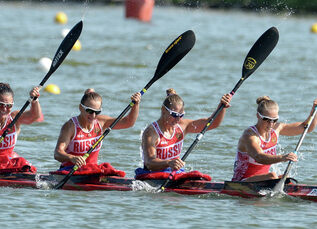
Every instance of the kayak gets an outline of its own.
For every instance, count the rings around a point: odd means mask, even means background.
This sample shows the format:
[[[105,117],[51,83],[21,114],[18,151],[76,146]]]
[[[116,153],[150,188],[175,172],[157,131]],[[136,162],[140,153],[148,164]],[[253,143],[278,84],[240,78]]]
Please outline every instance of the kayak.
[[[128,191],[132,191],[132,186],[134,179],[125,178],[117,176],[101,176],[97,175],[88,175],[72,176],[68,182],[64,185],[62,189],[67,190],[91,191],[96,190],[107,190]],[[38,174],[26,173],[10,173],[6,174],[0,174],[0,187],[26,188],[45,189],[53,189],[55,185],[59,183],[64,177],[64,175]]]
[[[149,180],[143,181],[117,176],[106,176],[97,174],[95,175],[80,175],[72,176],[68,182],[61,188],[64,190],[70,190],[87,191],[102,190],[131,191],[141,189],[145,187],[152,187],[153,192],[166,180]],[[65,175],[63,175],[20,173],[10,173],[6,174],[0,174],[0,187],[26,188],[51,189],[63,179]],[[204,194],[214,192],[219,192],[223,186],[223,183],[218,183],[202,180],[185,180],[187,181],[172,182],[165,189],[166,192],[175,192],[183,194],[194,195]]]
[[[199,195],[212,193],[243,197],[244,198],[256,198],[266,196],[273,188],[280,179],[275,180],[271,180],[256,182],[235,182],[231,181],[217,182],[202,180],[187,180],[174,182],[170,182],[165,189],[165,192],[173,192],[186,195]],[[152,187],[152,191],[156,191],[158,187],[166,181],[164,180],[149,180],[141,181],[131,178],[127,178],[116,176],[106,176],[95,174],[97,175],[84,175],[72,176],[68,182],[63,186],[62,190],[91,191],[99,190],[108,191],[128,191],[139,190],[141,184],[148,187]],[[45,189],[52,189],[59,181],[63,179],[64,175],[39,174],[23,173],[9,173],[7,174],[0,174],[0,187],[26,188]],[[290,178],[288,178],[284,187],[284,192],[290,196],[317,202],[317,185],[311,185],[292,183]]]
[[[275,186],[279,181],[281,179],[273,179],[275,180],[270,180],[254,182],[241,182],[225,181],[223,189],[222,188],[221,193],[233,196],[237,196],[247,198],[263,197],[269,195],[274,195],[273,191],[272,191]],[[283,191],[283,192],[289,196],[295,197],[303,199],[317,202],[317,185],[312,185],[292,183],[290,178],[287,178]]]

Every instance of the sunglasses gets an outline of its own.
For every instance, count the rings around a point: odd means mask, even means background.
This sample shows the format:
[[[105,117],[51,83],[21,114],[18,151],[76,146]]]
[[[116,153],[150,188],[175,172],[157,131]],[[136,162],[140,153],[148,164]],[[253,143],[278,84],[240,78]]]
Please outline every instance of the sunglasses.
[[[258,111],[258,114],[263,121],[266,121],[272,123],[276,123],[278,121],[279,117],[278,115],[276,118],[273,118],[266,116],[261,115]]]
[[[171,110],[163,104],[163,105],[168,112],[169,112],[172,117],[177,118],[177,117],[182,118],[185,114],[185,112],[181,113],[176,112]]]
[[[8,103],[0,102],[0,107],[3,108],[11,109],[13,107],[14,103]]]
[[[85,110],[88,114],[91,114],[96,113],[94,114],[99,115],[101,113],[102,109],[98,110],[88,107],[82,104],[80,104]]]

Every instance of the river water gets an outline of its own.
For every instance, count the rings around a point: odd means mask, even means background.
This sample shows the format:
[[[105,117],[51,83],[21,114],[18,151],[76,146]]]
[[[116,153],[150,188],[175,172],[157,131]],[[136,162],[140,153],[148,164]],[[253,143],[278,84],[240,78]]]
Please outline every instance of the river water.
[[[135,168],[142,164],[139,151],[141,131],[151,122],[159,117],[161,104],[165,96],[165,89],[172,87],[183,97],[186,105],[186,117],[193,119],[209,116],[215,109],[222,95],[231,91],[240,78],[243,61],[252,45],[263,32],[272,26],[277,27],[280,33],[279,43],[268,58],[253,75],[246,80],[233,98],[232,105],[220,127],[207,133],[187,159],[186,167],[210,174],[215,182],[231,179],[237,142],[243,130],[256,122],[256,97],[268,95],[280,104],[280,121],[285,122],[302,121],[307,117],[316,94],[316,59],[317,35],[310,33],[310,27],[315,21],[314,17],[297,17],[290,13],[273,14],[230,11],[155,7],[151,24],[124,19],[124,7],[86,4],[70,5],[65,3],[59,4],[0,3],[0,51],[0,80],[10,83],[15,92],[15,109],[21,108],[27,99],[30,88],[40,83],[45,74],[40,68],[38,62],[41,57],[53,57],[62,39],[61,30],[68,29],[83,19],[84,27],[80,39],[82,51],[72,51],[46,84],[55,83],[61,88],[61,95],[55,95],[42,91],[40,100],[45,118],[44,122],[22,127],[16,151],[37,166],[39,172],[46,173],[56,169],[60,164],[53,159],[53,152],[61,125],[71,117],[78,114],[78,105],[85,88],[92,87],[103,96],[103,112],[114,117],[118,116],[128,104],[130,95],[136,91],[140,91],[153,76],[157,64],[165,48],[179,35],[189,29],[195,31],[197,41],[194,47],[184,59],[162,78],[153,85],[143,97],[138,121],[133,128],[125,130],[114,130],[105,138],[99,161],[109,162],[118,169],[126,171],[128,177],[133,177]],[[186,196],[170,193],[155,194],[142,191],[121,192],[117,191],[102,192],[96,191],[86,192],[0,188],[0,202],[3,207],[0,217],[0,227],[5,228],[202,228],[310,228],[317,226],[317,204],[287,197],[280,198],[246,199],[216,195]],[[315,142],[317,135],[315,131],[306,136],[300,151],[300,161],[293,166],[291,174],[302,183],[311,184],[317,183],[316,168],[317,155]],[[280,152],[293,151],[300,136],[280,138]],[[69,22],[65,25],[54,24],[54,16],[59,11],[64,11],[68,16]],[[188,135],[184,144],[184,151],[192,143],[196,135]],[[284,171],[286,164],[280,164],[274,169]]]

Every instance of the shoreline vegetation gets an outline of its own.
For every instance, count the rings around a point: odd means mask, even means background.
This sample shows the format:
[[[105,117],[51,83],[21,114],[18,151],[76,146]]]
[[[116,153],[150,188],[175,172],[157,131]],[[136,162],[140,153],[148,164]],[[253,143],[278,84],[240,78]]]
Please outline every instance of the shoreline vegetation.
[[[278,12],[291,12],[295,14],[303,14],[307,13],[312,14],[317,14],[317,1],[311,0],[155,0],[155,4],[159,6],[174,6],[183,7],[200,8],[223,9],[235,9],[255,11],[262,12],[269,12],[273,13]],[[48,3],[82,3],[84,2],[92,4],[96,3],[101,4],[123,4],[125,0],[60,0],[0,0],[0,2],[15,2]]]

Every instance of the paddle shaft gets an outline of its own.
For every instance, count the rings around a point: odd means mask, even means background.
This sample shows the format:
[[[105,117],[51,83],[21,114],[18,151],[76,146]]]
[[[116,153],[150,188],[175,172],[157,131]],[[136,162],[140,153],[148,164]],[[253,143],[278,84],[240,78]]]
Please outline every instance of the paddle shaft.
[[[131,101],[131,102],[124,110],[112,123],[103,133],[100,137],[95,143],[96,144],[92,145],[90,149],[82,156],[84,159],[85,160],[89,157],[91,153],[102,141],[110,132],[112,129],[121,119],[135,104],[135,101]],[[76,164],[71,171],[66,175],[60,183],[55,186],[55,189],[60,189],[69,179],[73,174],[73,173],[79,169],[79,168]],[[141,95],[143,95],[146,91],[145,87],[144,89],[140,91]],[[148,83],[147,88],[151,87],[150,86]]]
[[[195,37],[193,32],[189,30],[184,33],[174,40],[164,52],[158,64],[157,68],[153,77],[140,92],[141,96],[150,88],[150,86],[165,74],[174,66],[190,51],[193,46],[195,42]],[[102,135],[95,143],[83,156],[86,161],[90,154],[110,132],[112,129],[130,109],[135,105],[135,101],[132,101],[115,120],[104,132]],[[79,167],[75,165],[73,169],[75,172]],[[176,46],[179,45],[179,47]]]
[[[101,142],[110,132],[112,129],[122,118],[135,104],[135,101],[131,101],[131,102],[123,111],[112,123],[103,133],[102,135],[96,142],[83,156],[83,158],[86,160],[88,158],[90,154]],[[153,81],[151,84],[147,84],[147,86],[143,89],[140,91],[141,97],[153,83]],[[76,171],[78,168],[79,167],[75,165],[73,169],[74,170]]]
[[[232,97],[244,81],[246,79],[259,67],[275,47],[279,39],[279,35],[278,30],[274,27],[272,27],[261,35],[251,48],[246,57],[243,64],[242,71],[242,76],[231,92]],[[224,107],[223,103],[217,110],[209,119],[207,124],[201,132],[197,135],[195,140],[181,159],[184,161],[193,149],[196,146],[216,117]],[[170,173],[168,178],[161,186],[158,190],[164,191],[165,186],[171,181],[176,173],[176,170]]]
[[[125,114],[135,105],[135,101],[131,101],[131,102],[123,111],[111,124],[103,133],[100,137],[82,157],[83,157],[85,161],[90,155],[91,153],[102,141],[110,132],[114,126],[118,123]],[[71,171],[55,186],[55,189],[59,189],[63,187],[63,186],[69,179],[73,174],[73,173],[79,169],[79,168],[76,164]],[[155,81],[151,80],[140,92],[142,96],[147,90]]]
[[[135,101],[131,101],[131,102],[123,111],[111,124],[103,133],[100,137],[83,156],[84,160],[85,160],[89,157],[91,153],[102,141],[110,132],[114,126],[118,123],[125,114],[135,105]],[[69,179],[73,174],[73,173],[79,169],[79,168],[76,164],[71,171],[55,186],[55,189],[59,189],[63,187],[64,185]],[[150,81],[140,92],[141,96],[145,93],[150,86],[155,82],[157,78],[156,73],[155,75]]]
[[[8,132],[14,125],[16,122],[20,117],[32,101],[34,101],[39,97],[30,97],[25,103],[18,113],[11,122],[3,133],[0,139],[0,143],[4,139]],[[39,89],[41,89],[44,84],[49,78],[56,69],[52,69],[52,65],[49,71],[46,75],[42,81],[39,85]]]
[[[316,115],[317,111],[317,107],[315,107],[314,110],[313,114],[310,117],[307,123],[304,127],[304,130],[299,140],[299,141],[296,146],[294,153],[296,153],[297,154],[300,147],[307,133],[310,126]],[[284,184],[287,177],[291,169],[291,167],[293,163],[293,161],[289,161],[286,169],[279,183],[283,183]]]
[[[142,96],[147,90],[150,86],[164,75],[172,68],[191,50],[195,43],[195,36],[193,31],[188,30],[176,38],[168,47],[164,52],[160,59],[153,77],[147,84],[140,92]],[[115,120],[104,132],[101,136],[95,143],[83,156],[85,160],[89,157],[90,153],[96,148],[105,137],[126,113],[135,105],[135,101],[132,101],[124,110]],[[63,186],[69,179],[74,172],[79,169],[76,164],[71,171],[55,186],[55,189],[59,189],[63,187]]]
[[[83,25],[82,21],[81,21],[75,25],[70,31],[64,39],[58,48],[56,52],[48,72],[40,83],[39,85],[39,89],[41,89],[45,83],[61,64],[71,50],[73,46],[78,39],[81,33]],[[37,99],[37,97],[30,97],[26,102],[12,121],[5,130],[1,136],[0,141],[1,143],[8,133],[8,132],[14,125],[32,101]]]
[[[188,156],[194,148],[199,142],[202,138],[207,130],[224,107],[224,104],[221,104],[218,108],[211,116],[207,121],[207,123],[201,132],[198,134],[197,135],[194,141],[190,146],[181,159],[183,161],[185,161]],[[178,170],[175,170],[171,172],[167,180],[163,183],[159,189],[164,190],[164,189],[168,183],[172,180],[177,171]],[[234,88],[230,93],[230,94],[232,97],[244,81],[244,78],[242,77],[235,86]]]
[[[201,132],[197,135],[195,140],[194,141],[188,149],[181,159],[183,161],[187,160],[186,159],[190,153],[202,138],[209,127],[213,122],[214,120],[222,110],[224,108],[224,104],[221,104],[221,105],[212,115],[208,120],[207,124],[205,126]],[[230,93],[231,96],[233,96],[238,89],[240,87],[244,80],[244,78],[241,78],[238,82],[234,88]]]
[[[131,101],[131,102],[123,111],[111,124],[103,133],[102,135],[96,142],[83,156],[85,160],[89,157],[90,153],[96,148],[105,137],[109,134],[112,129],[122,118],[135,104],[135,101]],[[141,96],[145,93],[150,86],[157,80],[154,80],[158,77],[154,76],[151,80],[140,92]],[[76,166],[74,166],[74,169],[76,170],[79,168]]]

